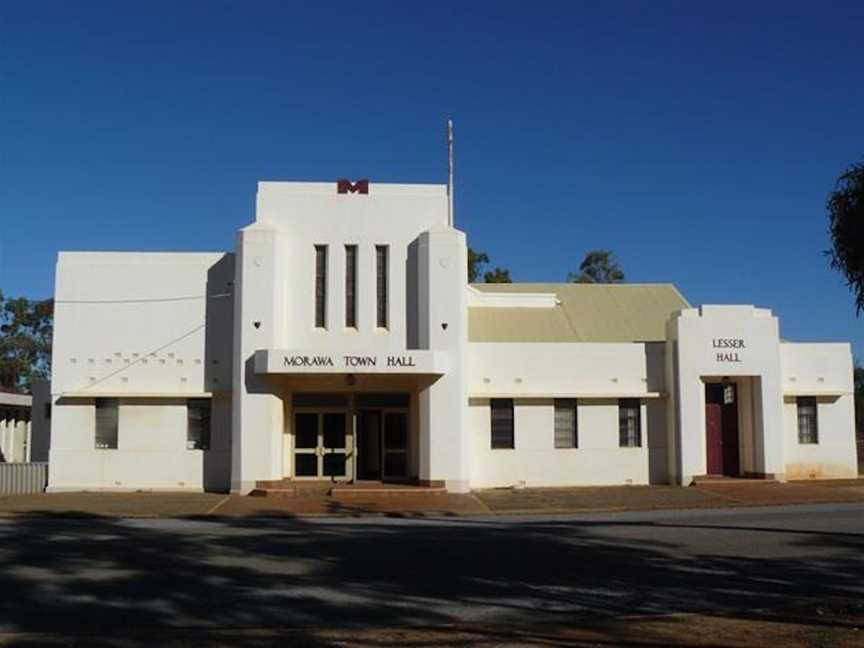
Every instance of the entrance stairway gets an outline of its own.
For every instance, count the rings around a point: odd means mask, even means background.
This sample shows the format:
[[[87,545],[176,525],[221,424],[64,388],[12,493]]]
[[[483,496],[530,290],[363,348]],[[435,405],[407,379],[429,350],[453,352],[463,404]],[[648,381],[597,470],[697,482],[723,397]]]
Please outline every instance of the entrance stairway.
[[[418,496],[423,497],[445,495],[447,490],[442,486],[422,486],[418,484],[369,481],[354,483],[323,481],[299,481],[288,479],[256,482],[256,488],[250,492],[250,496],[261,497],[326,497],[339,500],[358,499],[366,497],[397,496]]]
[[[692,477],[692,485],[736,484],[751,483],[758,483],[762,484],[769,483],[780,483],[772,477],[747,477],[720,475],[700,475]]]

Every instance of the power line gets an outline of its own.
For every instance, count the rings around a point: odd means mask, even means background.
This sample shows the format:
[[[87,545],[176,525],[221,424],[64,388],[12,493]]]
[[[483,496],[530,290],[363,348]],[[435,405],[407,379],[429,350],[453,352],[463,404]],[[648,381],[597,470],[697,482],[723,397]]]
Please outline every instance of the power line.
[[[136,299],[106,300],[55,300],[54,304],[121,304],[144,303],[172,302],[210,299],[227,298],[232,296],[231,292],[211,295],[185,296],[176,297]]]

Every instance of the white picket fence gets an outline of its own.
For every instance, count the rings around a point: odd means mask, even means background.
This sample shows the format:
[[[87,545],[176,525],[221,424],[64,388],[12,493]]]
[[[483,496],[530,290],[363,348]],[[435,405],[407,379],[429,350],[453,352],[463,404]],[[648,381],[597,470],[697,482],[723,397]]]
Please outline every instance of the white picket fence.
[[[0,463],[0,495],[39,493],[43,493],[47,485],[48,473],[48,462],[14,463]]]

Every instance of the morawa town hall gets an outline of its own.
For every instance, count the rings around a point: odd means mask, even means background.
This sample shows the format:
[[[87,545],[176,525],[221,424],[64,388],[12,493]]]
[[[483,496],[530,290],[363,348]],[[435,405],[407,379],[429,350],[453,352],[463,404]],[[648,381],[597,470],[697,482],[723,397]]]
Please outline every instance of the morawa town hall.
[[[255,221],[239,231],[233,253],[60,253],[57,264],[53,375],[50,387],[50,490],[211,490],[249,493],[261,481],[406,482],[461,492],[474,488],[671,483],[685,485],[703,476],[743,476],[782,480],[856,477],[851,349],[847,343],[796,343],[780,338],[778,319],[766,308],[749,305],[692,305],[669,284],[469,284],[466,280],[466,236],[453,226],[449,186],[340,182],[263,182],[258,185]]]

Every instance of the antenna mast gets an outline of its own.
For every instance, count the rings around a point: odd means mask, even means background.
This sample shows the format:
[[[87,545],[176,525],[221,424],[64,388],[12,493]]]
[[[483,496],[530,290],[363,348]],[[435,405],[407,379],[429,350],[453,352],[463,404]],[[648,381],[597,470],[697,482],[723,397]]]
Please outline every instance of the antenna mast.
[[[447,124],[448,165],[448,183],[447,187],[448,205],[448,226],[454,227],[454,182],[453,177],[454,173],[453,138],[453,123],[451,119],[448,119]]]

